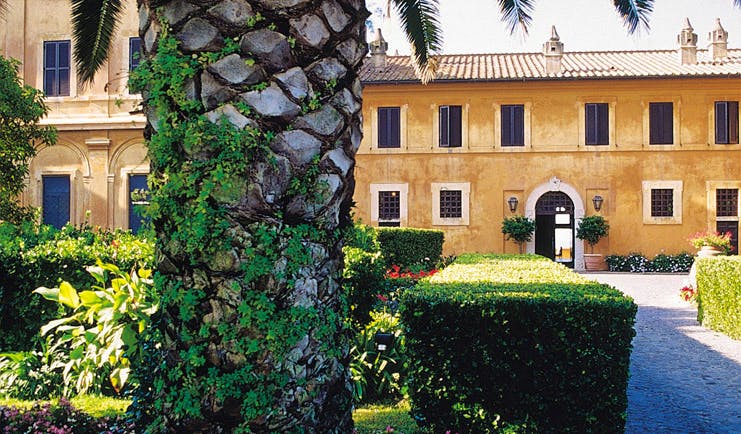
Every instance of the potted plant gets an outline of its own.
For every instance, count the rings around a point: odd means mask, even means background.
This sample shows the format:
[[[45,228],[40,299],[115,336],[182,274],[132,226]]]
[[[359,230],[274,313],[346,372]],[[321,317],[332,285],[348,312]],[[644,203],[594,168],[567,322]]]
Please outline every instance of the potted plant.
[[[590,246],[590,254],[584,254],[585,266],[586,270],[600,271],[607,270],[607,266],[601,254],[594,254],[594,246],[604,237],[608,235],[609,231],[609,225],[604,217],[597,215],[582,217],[576,232],[576,238],[587,242]]]
[[[700,257],[707,257],[719,255],[728,255],[731,251],[731,238],[732,236],[730,232],[723,234],[713,231],[703,231],[695,234],[688,239],[688,240],[693,246],[699,250],[698,255]]]
[[[504,219],[502,225],[502,233],[506,235],[506,240],[512,240],[519,245],[519,253],[523,254],[523,244],[532,240],[532,237],[535,230],[535,221],[525,216],[512,216]]]

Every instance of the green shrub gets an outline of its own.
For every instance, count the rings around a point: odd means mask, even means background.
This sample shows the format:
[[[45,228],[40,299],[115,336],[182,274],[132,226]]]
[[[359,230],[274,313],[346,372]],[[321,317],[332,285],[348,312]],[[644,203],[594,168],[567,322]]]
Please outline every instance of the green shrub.
[[[66,394],[62,374],[63,367],[68,360],[68,355],[61,349],[52,345],[51,338],[41,342],[39,350],[29,351],[0,353],[0,396],[32,400],[45,399]]]
[[[345,259],[345,267],[343,271],[343,284],[350,307],[350,315],[353,326],[360,331],[370,320],[369,314],[377,300],[376,295],[381,294],[386,295],[384,275],[385,271],[385,265],[379,252],[373,253],[354,247],[344,247],[343,251]]]
[[[352,227],[347,230],[345,237],[345,247],[354,247],[369,252],[379,252],[380,248],[377,231],[374,227],[365,225],[361,223],[355,223]]]
[[[432,267],[440,261],[444,239],[444,232],[437,230],[432,230],[408,228],[381,228],[377,230],[379,242],[383,256],[388,266],[397,265],[403,269],[428,264]]]
[[[595,283],[545,258],[533,256],[462,255],[453,265],[402,294],[401,315],[405,328],[407,350],[410,362],[409,387],[413,415],[436,432],[492,432],[510,424],[525,423],[528,428],[548,432],[623,432],[625,420],[629,360],[636,308],[632,300],[609,286]]]
[[[659,254],[651,260],[639,253],[631,253],[627,256],[619,255],[609,255],[604,258],[610,271],[615,272],[659,272],[674,273],[678,272],[683,273],[689,272],[695,257],[687,252],[683,252],[675,255]]]
[[[523,254],[523,243],[532,241],[532,237],[536,228],[536,222],[528,217],[518,215],[505,218],[502,223],[501,232],[506,235],[506,240],[512,240],[518,244],[519,252]]]
[[[129,231],[96,229],[85,226],[78,228],[69,225],[60,230],[47,226],[28,224],[18,226],[0,222],[0,351],[32,350],[37,340],[36,336],[41,326],[59,315],[57,306],[42,302],[41,296],[28,296],[38,286],[57,286],[63,279],[76,287],[88,287],[96,282],[85,270],[86,266],[95,264],[96,258],[117,264],[122,269],[129,270],[135,266],[151,268],[153,261],[153,243],[145,237],[133,235]]]
[[[704,326],[723,333],[734,339],[741,339],[741,257],[737,256],[727,257],[701,258],[697,261],[698,307],[698,321]]]

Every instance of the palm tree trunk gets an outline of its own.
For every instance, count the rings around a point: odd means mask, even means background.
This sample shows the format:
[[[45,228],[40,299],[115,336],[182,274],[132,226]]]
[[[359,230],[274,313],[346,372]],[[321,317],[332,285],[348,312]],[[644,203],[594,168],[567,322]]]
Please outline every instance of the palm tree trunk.
[[[149,429],[154,432],[289,432],[350,433],[352,397],[348,369],[349,347],[344,321],[346,308],[340,284],[342,228],[351,224],[349,214],[354,186],[354,156],[361,139],[361,85],[356,73],[366,52],[364,21],[368,15],[362,0],[275,0],[171,1],[139,0],[140,32],[147,55],[142,78],[153,194],[150,208],[157,237],[157,284],[163,298],[158,337],[161,359],[140,393],[140,400],[153,411]]]

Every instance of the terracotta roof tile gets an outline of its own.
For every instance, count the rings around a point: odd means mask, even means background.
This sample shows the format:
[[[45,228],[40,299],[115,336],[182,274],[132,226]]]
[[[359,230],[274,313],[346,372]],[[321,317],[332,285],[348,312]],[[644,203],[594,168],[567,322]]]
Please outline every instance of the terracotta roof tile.
[[[698,64],[681,65],[678,52],[674,50],[585,52],[564,52],[561,73],[549,76],[545,73],[544,56],[540,53],[455,54],[438,56],[438,71],[435,81],[457,81],[461,80],[490,81],[550,80],[562,78],[573,79],[583,78],[587,79],[665,77],[715,76],[734,76],[741,77],[741,49],[728,49],[728,56],[722,59],[713,60],[707,50],[697,50]],[[386,68],[375,68],[368,61],[361,70],[360,77],[366,83],[401,82],[413,82],[417,81],[409,56],[388,56]]]

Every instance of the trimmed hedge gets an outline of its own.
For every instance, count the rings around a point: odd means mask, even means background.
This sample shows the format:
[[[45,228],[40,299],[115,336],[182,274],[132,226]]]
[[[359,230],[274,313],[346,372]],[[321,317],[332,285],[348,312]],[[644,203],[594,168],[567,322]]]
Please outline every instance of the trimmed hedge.
[[[40,327],[56,317],[59,313],[57,305],[44,300],[37,294],[31,294],[39,286],[55,287],[64,279],[76,287],[88,287],[96,282],[85,270],[85,266],[94,265],[96,258],[119,265],[125,271],[137,264],[151,269],[153,261],[153,243],[144,238],[122,230],[110,231],[87,227],[77,228],[68,225],[61,230],[48,226],[29,224],[18,226],[7,223],[0,223],[0,351],[25,351],[34,347]]]
[[[409,392],[412,402],[412,413],[421,424],[430,426],[434,432],[494,432],[505,424],[524,424],[539,432],[588,432],[623,433],[627,403],[627,387],[633,327],[637,308],[632,300],[611,287],[593,282],[547,259],[532,255],[470,255],[462,256],[440,273],[422,282],[402,295],[402,321],[406,327],[407,347],[411,359]]]
[[[444,233],[439,230],[433,230],[409,228],[378,228],[377,237],[387,265],[397,265],[402,268],[423,264],[437,264],[441,258],[444,239]]]
[[[651,260],[639,253],[631,253],[627,255],[609,255],[604,258],[608,266],[610,272],[628,272],[641,273],[645,272],[680,273],[684,273],[689,272],[694,260],[694,255],[685,252],[674,255],[669,255],[662,253],[658,254]]]
[[[704,326],[728,335],[734,339],[741,339],[741,257],[737,256],[725,257],[699,258],[697,262],[698,306],[698,321]]]

